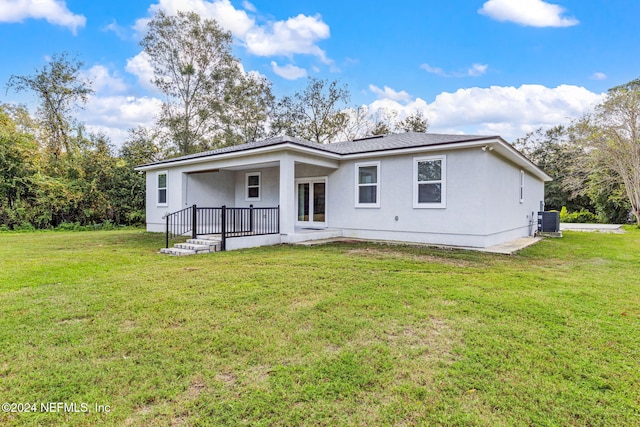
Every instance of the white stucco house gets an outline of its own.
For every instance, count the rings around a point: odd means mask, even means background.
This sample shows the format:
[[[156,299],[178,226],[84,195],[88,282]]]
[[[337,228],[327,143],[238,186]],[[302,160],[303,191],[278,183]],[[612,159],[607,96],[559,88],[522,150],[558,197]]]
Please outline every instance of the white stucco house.
[[[206,228],[206,223],[220,223],[221,206],[244,209],[226,212],[228,223],[233,212],[234,230],[228,229],[226,249],[295,242],[341,236],[348,237],[470,247],[488,247],[532,234],[544,197],[544,182],[552,180],[547,174],[498,136],[483,136],[407,133],[374,137],[323,145],[284,136],[141,165],[137,169],[147,174],[147,231],[165,232],[169,214],[183,210],[180,222],[198,221],[196,234],[221,232]],[[189,211],[194,206],[217,210],[201,211]],[[188,225],[177,234],[191,232]]]

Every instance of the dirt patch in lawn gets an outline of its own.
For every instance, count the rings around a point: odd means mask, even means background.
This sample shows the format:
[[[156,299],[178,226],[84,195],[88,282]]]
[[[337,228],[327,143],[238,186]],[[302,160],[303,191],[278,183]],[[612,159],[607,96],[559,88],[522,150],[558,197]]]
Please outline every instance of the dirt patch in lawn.
[[[456,359],[452,351],[454,345],[457,340],[452,327],[442,318],[432,317],[420,323],[407,325],[392,323],[378,331],[368,330],[357,338],[352,344],[357,346],[386,345],[403,356],[412,357],[419,355],[423,360],[448,363]]]

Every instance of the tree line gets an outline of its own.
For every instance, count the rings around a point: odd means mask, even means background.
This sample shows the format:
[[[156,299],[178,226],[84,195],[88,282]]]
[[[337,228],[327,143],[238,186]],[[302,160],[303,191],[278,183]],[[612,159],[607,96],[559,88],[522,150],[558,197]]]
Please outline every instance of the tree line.
[[[591,111],[568,126],[557,126],[545,131],[539,129],[517,140],[514,145],[555,180],[545,185],[545,203],[547,208],[567,212],[574,212],[580,222],[624,223],[633,220],[640,226],[640,78],[610,89],[602,102]]]
[[[23,106],[0,104],[0,228],[49,228],[67,224],[144,224],[145,178],[133,170],[135,166],[165,158],[183,155],[285,134],[321,143],[328,143],[396,132],[427,132],[430,121],[418,110],[402,118],[394,111],[369,111],[366,106],[349,107],[350,91],[338,82],[310,77],[302,90],[278,99],[273,95],[271,82],[258,73],[244,71],[241,62],[231,52],[232,37],[215,22],[191,12],[167,15],[159,11],[151,21],[141,45],[154,71],[153,83],[165,97],[155,127],[131,129],[125,143],[117,149],[105,135],[89,133],[75,116],[93,93],[92,83],[82,77],[83,61],[66,53],[54,55],[47,64],[32,75],[12,76],[7,83],[7,90],[34,93],[38,100],[38,109],[33,117]],[[621,222],[631,210],[640,223],[640,122],[640,80],[610,90],[604,102],[568,127],[559,126],[547,131],[539,130],[516,141],[515,145],[555,179],[546,187],[547,208],[591,211],[598,220]]]

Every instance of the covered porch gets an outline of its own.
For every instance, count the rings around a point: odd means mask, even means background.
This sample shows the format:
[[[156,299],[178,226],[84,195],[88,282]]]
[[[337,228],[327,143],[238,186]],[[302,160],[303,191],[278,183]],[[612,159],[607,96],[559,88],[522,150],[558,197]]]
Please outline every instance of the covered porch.
[[[282,152],[242,159],[214,161],[183,168],[182,173],[181,203],[180,208],[163,214],[163,228],[167,233],[167,247],[171,237],[178,235],[196,236],[217,234],[227,239],[223,249],[234,249],[333,237],[341,235],[338,230],[328,230],[330,225],[327,210],[330,176],[338,167],[338,160],[296,153]],[[223,206],[226,214],[226,229],[221,228]]]

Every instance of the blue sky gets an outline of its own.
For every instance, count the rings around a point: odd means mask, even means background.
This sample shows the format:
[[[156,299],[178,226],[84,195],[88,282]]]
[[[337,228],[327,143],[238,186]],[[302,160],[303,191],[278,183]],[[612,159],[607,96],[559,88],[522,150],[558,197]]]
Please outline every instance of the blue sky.
[[[96,92],[80,116],[90,130],[104,132],[117,144],[124,140],[127,129],[140,125],[151,126],[162,99],[149,83],[149,67],[138,44],[147,19],[156,11],[194,10],[203,16],[214,18],[234,35],[234,52],[248,71],[256,71],[270,78],[276,95],[290,94],[305,85],[305,76],[336,79],[350,87],[352,105],[367,105],[372,112],[382,108],[402,116],[419,109],[430,119],[432,132],[498,134],[511,141],[538,127],[566,123],[590,110],[607,89],[640,77],[640,46],[637,28],[640,4],[637,0],[444,0],[366,1],[169,0],[144,1],[28,0],[0,0],[0,82],[4,85],[11,75],[33,74],[52,54],[64,51],[77,53],[86,65],[86,75],[93,80]],[[32,96],[1,91],[0,102],[26,103],[34,110]]]

